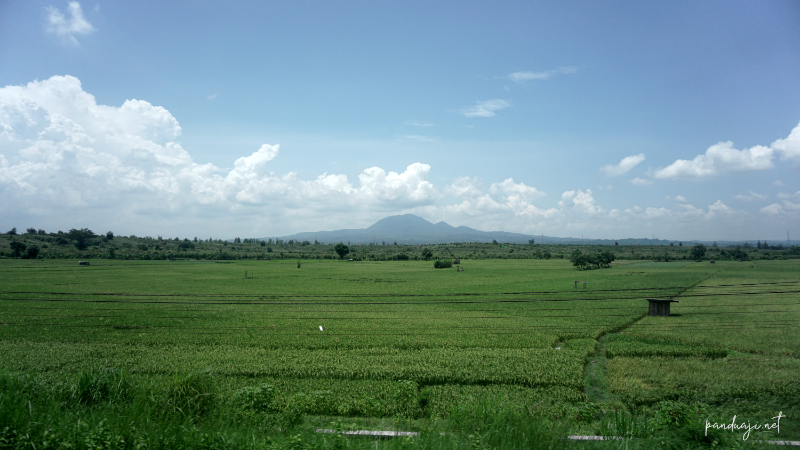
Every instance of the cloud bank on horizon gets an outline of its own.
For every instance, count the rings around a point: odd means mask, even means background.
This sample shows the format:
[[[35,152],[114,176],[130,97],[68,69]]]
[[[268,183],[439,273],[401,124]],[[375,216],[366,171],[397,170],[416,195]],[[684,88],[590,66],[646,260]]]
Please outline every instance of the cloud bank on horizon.
[[[49,79],[0,88],[0,213],[3,226],[111,229],[123,234],[174,234],[227,237],[232,234],[253,236],[282,235],[301,231],[364,227],[387,215],[413,213],[437,221],[483,229],[564,236],[585,233],[599,238],[635,236],[642,227],[658,223],[675,230],[689,230],[697,221],[728,226],[760,218],[727,206],[721,199],[700,208],[677,195],[675,205],[616,208],[601,207],[593,190],[582,187],[551,194],[510,178],[492,181],[486,189],[479,177],[462,176],[445,185],[436,186],[429,177],[434,168],[423,162],[411,162],[400,172],[372,166],[361,171],[356,183],[343,174],[324,173],[313,179],[302,179],[296,172],[276,173],[269,166],[280,154],[279,144],[264,144],[249,155],[236,158],[229,169],[196,162],[180,142],[182,127],[168,110],[143,100],[129,99],[119,107],[99,104],[74,76],[54,76]],[[653,170],[643,184],[678,178],[698,179],[731,172],[772,170],[776,160],[796,162],[800,159],[800,123],[785,137],[770,144],[737,151],[730,142],[717,143],[692,160],[678,160],[665,168]],[[763,207],[758,215],[762,217],[788,216],[800,218],[800,192],[781,194],[780,201]],[[628,174],[646,159],[643,153],[600,168],[608,177]],[[509,104],[480,102],[468,117],[488,117]],[[767,197],[749,190],[741,199],[767,201]],[[686,239],[708,236],[674,236]]]

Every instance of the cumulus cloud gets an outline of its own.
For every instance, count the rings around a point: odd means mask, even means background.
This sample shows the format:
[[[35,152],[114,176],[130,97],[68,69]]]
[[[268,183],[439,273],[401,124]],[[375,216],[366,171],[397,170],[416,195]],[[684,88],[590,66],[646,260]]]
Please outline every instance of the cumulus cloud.
[[[563,235],[573,230],[601,237],[600,233],[635,236],[645,223],[651,229],[671,230],[683,223],[726,223],[743,215],[719,201],[705,208],[696,208],[677,195],[674,207],[649,206],[606,210],[599,205],[592,190],[569,190],[547,203],[548,196],[528,181],[509,178],[483,184],[479,178],[459,177],[439,191],[431,181],[432,166],[418,162],[393,170],[372,166],[359,172],[356,179],[340,173],[328,173],[305,179],[295,172],[275,173],[275,160],[288,150],[273,142],[247,149],[232,159],[229,167],[198,163],[180,143],[182,129],[177,119],[165,108],[132,98],[117,106],[102,105],[72,76],[58,76],[24,85],[0,87],[0,226],[75,227],[87,227],[156,234],[186,231],[227,237],[250,229],[250,236],[265,236],[326,229],[359,228],[390,214],[414,213],[480,229]],[[780,194],[780,203],[765,209],[763,217],[770,217],[768,210],[786,216],[800,212],[800,194]]]
[[[705,154],[696,156],[693,160],[678,160],[664,168],[656,170],[653,176],[659,179],[679,179],[683,178],[694,179],[700,179],[712,177],[722,173],[742,172],[763,170],[773,168],[773,149],[762,146],[756,146],[743,150],[733,149],[733,143],[729,141],[716,144],[708,148]]]
[[[141,100],[128,100],[118,107],[97,104],[94,97],[83,90],[79,79],[68,76],[56,76],[47,80],[0,88],[0,211],[5,215],[17,210],[20,204],[29,204],[50,215],[58,215],[76,208],[105,209],[121,216],[188,214],[192,208],[203,207],[204,211],[239,212],[248,207],[267,207],[276,212],[302,209],[311,204],[319,204],[320,208],[345,206],[354,210],[415,207],[431,203],[437,194],[428,177],[430,165],[415,163],[398,173],[375,167],[366,168],[359,176],[359,187],[352,186],[345,175],[325,174],[311,181],[299,179],[296,173],[276,174],[270,170],[270,162],[279,155],[279,145],[265,144],[251,154],[236,159],[232,169],[222,169],[211,164],[197,164],[178,141],[182,131],[178,122],[166,109]]]
[[[461,203],[443,206],[440,212],[455,219],[480,218],[482,222],[495,229],[507,229],[512,224],[517,230],[530,232],[533,228],[535,219],[551,219],[560,215],[560,211],[555,208],[540,208],[532,203],[546,194],[522,182],[517,183],[511,178],[498,183],[491,183],[487,193],[481,190],[481,182],[478,178],[461,177],[456,179],[453,183],[445,188],[445,193],[462,197]]]
[[[790,133],[790,135],[785,139],[779,139],[773,142],[770,147],[775,150],[780,154],[782,159],[789,159],[800,160],[800,122]]]
[[[713,204],[708,206],[708,210],[707,217],[712,218],[716,216],[725,216],[734,212],[726,205],[720,200],[719,200]]]
[[[563,67],[541,72],[530,72],[532,71],[515,72],[508,75],[507,78],[514,82],[521,83],[532,81],[542,81],[547,80],[557,75],[564,74],[569,74],[576,73],[578,69],[575,67]]]
[[[777,215],[782,213],[783,209],[781,205],[777,203],[776,203],[763,207],[760,209],[760,213],[770,215]]]
[[[477,102],[476,106],[465,107],[460,110],[460,113],[466,117],[482,117],[487,118],[496,116],[496,111],[502,110],[511,106],[511,103],[505,100],[499,99],[494,99],[481,102]]]
[[[576,208],[590,214],[602,213],[603,209],[600,207],[595,205],[595,201],[591,189],[587,189],[585,193],[581,190],[572,190],[563,192],[559,205],[563,207]]]
[[[760,213],[770,215],[772,216],[782,214],[791,213],[796,211],[800,211],[800,191],[793,193],[780,192],[777,196],[781,200],[781,203],[775,203],[761,208]]]
[[[445,188],[445,193],[447,194],[465,197],[476,197],[482,194],[480,189],[481,183],[478,178],[464,177],[456,178],[453,183]]]
[[[58,9],[50,6],[47,10],[47,19],[46,30],[68,40],[74,44],[79,44],[76,35],[86,35],[96,30],[84,17],[80,2],[68,2],[67,13],[68,17]]]
[[[619,164],[614,165],[610,164],[602,167],[599,169],[609,177],[619,176],[628,172],[645,160],[645,154],[639,154],[637,155],[627,156],[621,160]]]
[[[494,195],[501,195],[507,198],[514,197],[527,202],[531,202],[536,199],[543,197],[545,194],[534,187],[527,186],[523,183],[515,183],[513,178],[509,178],[500,183],[493,183],[490,188],[489,192]]]

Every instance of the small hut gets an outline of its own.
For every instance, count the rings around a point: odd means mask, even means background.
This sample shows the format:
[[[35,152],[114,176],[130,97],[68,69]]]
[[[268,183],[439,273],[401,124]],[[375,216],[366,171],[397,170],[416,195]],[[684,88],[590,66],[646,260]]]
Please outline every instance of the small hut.
[[[653,316],[670,316],[670,305],[673,301],[674,303],[680,302],[676,300],[664,299],[646,299],[649,303],[649,308],[648,315]]]

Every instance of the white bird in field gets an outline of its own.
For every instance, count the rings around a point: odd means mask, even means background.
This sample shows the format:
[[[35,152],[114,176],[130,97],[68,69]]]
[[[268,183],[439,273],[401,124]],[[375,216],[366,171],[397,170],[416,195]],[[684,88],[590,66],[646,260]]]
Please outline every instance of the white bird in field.
[[[319,326],[319,330],[322,331],[323,331],[323,327],[321,326]]]

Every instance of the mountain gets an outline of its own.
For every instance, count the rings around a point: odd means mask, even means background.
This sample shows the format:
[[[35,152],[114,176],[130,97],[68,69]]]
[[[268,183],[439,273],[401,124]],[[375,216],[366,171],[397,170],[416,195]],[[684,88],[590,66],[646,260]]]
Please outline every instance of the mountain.
[[[501,243],[520,243],[527,244],[533,238],[537,244],[562,244],[621,245],[678,245],[679,241],[645,238],[605,239],[591,239],[522,234],[498,231],[482,231],[464,226],[454,227],[442,221],[435,224],[412,214],[385,217],[366,229],[346,229],[331,231],[303,232],[288,236],[276,237],[285,241],[291,240],[327,243],[349,242],[353,244],[372,243],[394,243],[411,245],[464,242],[476,242],[487,243],[495,240]],[[746,241],[719,241],[719,246],[730,246],[742,244]],[[684,240],[683,245],[693,245],[700,242],[710,246],[713,241]],[[265,237],[258,240],[266,240],[271,237]],[[755,241],[749,243],[755,245]]]
[[[491,242],[495,240],[502,243],[528,243],[530,239],[536,239],[538,243],[541,236],[536,236],[498,231],[482,231],[463,226],[454,227],[444,222],[432,223],[418,216],[410,214],[385,217],[366,229],[347,229],[331,231],[305,232],[289,236],[284,236],[277,238],[283,240],[316,241],[327,243],[349,242],[353,244],[360,243],[374,243],[423,244],[430,244],[454,242]]]
[[[429,244],[455,242],[491,242],[495,240],[502,242],[526,243],[536,237],[522,234],[502,232],[485,232],[462,226],[454,227],[444,222],[434,224],[418,216],[410,214],[385,217],[366,229],[347,229],[331,231],[304,232],[289,236],[277,237],[282,240],[317,241],[327,243],[349,242],[353,244],[360,243],[374,243],[423,244]]]

